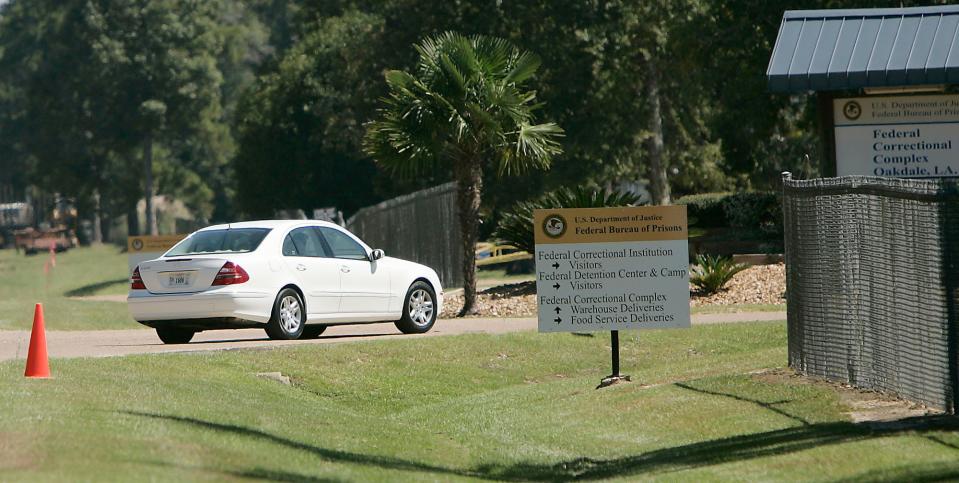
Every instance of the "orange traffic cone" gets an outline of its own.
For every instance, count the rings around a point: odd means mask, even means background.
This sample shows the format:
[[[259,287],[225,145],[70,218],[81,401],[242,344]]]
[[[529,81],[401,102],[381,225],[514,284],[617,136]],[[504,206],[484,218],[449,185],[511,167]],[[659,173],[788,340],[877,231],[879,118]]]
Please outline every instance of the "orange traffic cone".
[[[35,313],[26,365],[25,377],[36,378],[51,378],[50,373],[45,335],[44,320],[42,304],[37,303],[35,307]]]

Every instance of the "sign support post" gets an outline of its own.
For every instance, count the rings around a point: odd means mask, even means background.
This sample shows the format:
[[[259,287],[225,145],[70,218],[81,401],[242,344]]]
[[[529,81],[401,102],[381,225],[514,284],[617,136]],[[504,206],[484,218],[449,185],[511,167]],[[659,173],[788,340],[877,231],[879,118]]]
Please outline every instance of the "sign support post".
[[[627,329],[662,328],[688,328],[690,323],[689,306],[689,282],[688,231],[685,206],[553,209],[535,210],[534,215],[535,253],[539,332],[571,332],[610,331],[612,373],[603,379],[597,389],[630,380],[630,376],[621,374],[619,331]]]
[[[597,389],[616,384],[624,381],[628,382],[632,380],[629,375],[621,375],[620,372],[619,330],[611,330],[611,356],[612,374],[602,379]]]

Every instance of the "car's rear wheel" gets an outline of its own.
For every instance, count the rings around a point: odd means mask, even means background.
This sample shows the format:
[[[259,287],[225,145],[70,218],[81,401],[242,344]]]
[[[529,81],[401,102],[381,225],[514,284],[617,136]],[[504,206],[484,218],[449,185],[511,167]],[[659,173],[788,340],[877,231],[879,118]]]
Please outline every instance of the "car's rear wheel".
[[[290,340],[299,338],[304,333],[306,314],[304,305],[297,291],[288,288],[280,291],[275,301],[272,316],[265,329],[267,334],[271,339],[282,340]]]
[[[307,325],[304,329],[301,338],[306,339],[313,339],[317,338],[324,333],[327,327],[326,325]]]
[[[435,303],[436,297],[434,289],[428,284],[422,281],[418,281],[413,283],[409,289],[405,299],[402,318],[396,322],[397,328],[405,334],[415,334],[428,332],[434,324],[437,316]]]
[[[157,336],[166,344],[185,344],[190,342],[196,331],[190,329],[176,328],[168,327],[166,328],[156,328]]]

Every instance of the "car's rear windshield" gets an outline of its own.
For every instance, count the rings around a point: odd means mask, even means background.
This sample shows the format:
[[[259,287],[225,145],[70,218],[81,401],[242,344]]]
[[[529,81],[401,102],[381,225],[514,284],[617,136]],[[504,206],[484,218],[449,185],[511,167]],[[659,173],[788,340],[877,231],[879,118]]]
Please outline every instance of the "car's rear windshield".
[[[238,228],[232,229],[209,230],[197,232],[171,249],[164,257],[217,253],[242,253],[255,251],[270,230],[266,228]]]

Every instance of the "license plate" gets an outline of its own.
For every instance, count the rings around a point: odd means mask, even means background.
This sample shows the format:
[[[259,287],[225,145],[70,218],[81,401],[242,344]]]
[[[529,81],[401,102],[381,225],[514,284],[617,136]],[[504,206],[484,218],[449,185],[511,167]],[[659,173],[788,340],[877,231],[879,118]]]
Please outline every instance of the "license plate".
[[[167,282],[167,287],[178,287],[189,286],[191,282],[191,272],[168,272],[163,275],[167,277],[168,284]]]

